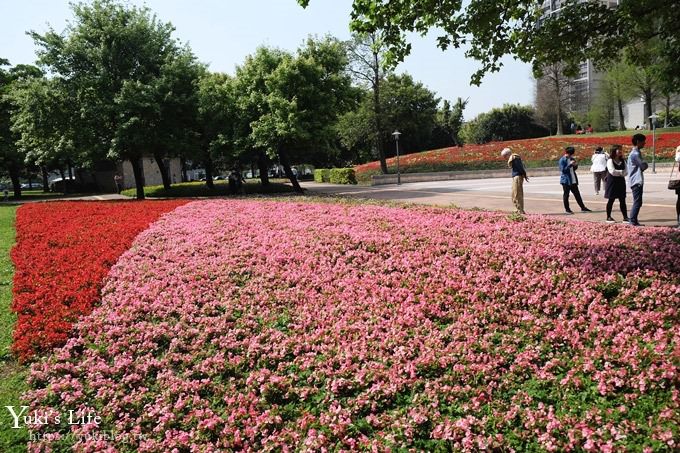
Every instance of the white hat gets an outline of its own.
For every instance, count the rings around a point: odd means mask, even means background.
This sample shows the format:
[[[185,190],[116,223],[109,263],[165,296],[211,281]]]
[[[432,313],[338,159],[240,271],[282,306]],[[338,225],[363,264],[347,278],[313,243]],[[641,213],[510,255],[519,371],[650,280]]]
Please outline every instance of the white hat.
[[[501,151],[501,155],[502,157],[506,157],[512,153],[511,149],[506,147]]]
[[[680,152],[680,145],[678,147],[677,146],[675,151],[676,153]]]

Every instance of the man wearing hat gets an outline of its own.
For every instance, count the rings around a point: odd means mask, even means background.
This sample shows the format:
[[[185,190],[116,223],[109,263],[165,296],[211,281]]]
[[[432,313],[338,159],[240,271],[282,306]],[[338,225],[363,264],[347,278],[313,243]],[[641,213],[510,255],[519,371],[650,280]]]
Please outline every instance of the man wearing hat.
[[[517,212],[521,214],[525,214],[524,208],[523,185],[523,181],[529,181],[525,168],[519,155],[512,152],[510,148],[504,148],[501,152],[501,157],[508,159],[508,167],[511,168],[513,181],[512,186],[512,200]]]
[[[591,210],[586,207],[583,202],[578,186],[578,179],[576,172],[578,165],[574,157],[575,149],[571,146],[565,147],[565,153],[559,161],[559,168],[561,173],[560,182],[563,188],[563,202],[566,214],[573,214],[573,212],[570,208],[569,203],[569,196],[570,192],[574,194],[575,199],[583,212],[590,212]]]
[[[600,190],[607,174],[607,156],[603,151],[602,147],[598,146],[595,151],[591,159],[592,162],[591,171],[593,173],[594,181],[595,195],[599,195]]]

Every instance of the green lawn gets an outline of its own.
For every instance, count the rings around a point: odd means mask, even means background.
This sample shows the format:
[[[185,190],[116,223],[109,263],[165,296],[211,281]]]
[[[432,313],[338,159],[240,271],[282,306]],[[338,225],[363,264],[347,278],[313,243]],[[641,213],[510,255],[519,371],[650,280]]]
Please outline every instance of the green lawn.
[[[15,233],[14,224],[17,206],[0,206],[0,415],[0,452],[21,452],[26,450],[26,443],[28,438],[26,429],[11,429],[11,418],[5,406],[20,406],[20,396],[27,388],[25,383],[27,371],[27,367],[20,365],[13,357],[10,350],[12,339],[12,334],[16,317],[10,309],[12,298],[12,282],[14,270],[9,254],[15,239]]]
[[[229,195],[229,189],[227,181],[215,181],[213,189],[208,188],[205,182],[198,182],[178,183],[172,185],[170,191],[166,191],[162,185],[145,187],[145,196],[150,198],[159,197],[169,197],[171,198],[225,196]],[[261,186],[259,179],[249,179],[244,185],[246,194],[263,194],[286,193],[294,191],[291,185],[284,184],[284,180],[279,179],[271,180],[269,186]],[[136,191],[134,188],[125,190],[121,194],[135,198]]]
[[[554,137],[570,138],[571,137],[607,137],[622,136],[629,137],[633,134],[638,132],[646,135],[650,135],[654,131],[645,129],[643,130],[636,131],[634,130],[629,130],[609,132],[597,132],[592,134],[580,135],[575,136],[570,134],[569,135],[553,136]],[[656,131],[657,134],[673,132],[680,132],[680,125],[679,127],[661,128],[657,128]],[[652,143],[648,136],[649,143],[647,144],[648,146]]]

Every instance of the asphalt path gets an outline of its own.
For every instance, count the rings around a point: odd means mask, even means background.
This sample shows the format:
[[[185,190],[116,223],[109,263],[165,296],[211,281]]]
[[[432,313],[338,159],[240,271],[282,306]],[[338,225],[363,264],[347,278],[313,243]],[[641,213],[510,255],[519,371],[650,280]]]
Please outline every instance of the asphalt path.
[[[511,177],[506,178],[496,178],[409,183],[400,185],[364,186],[354,186],[311,183],[303,183],[309,194],[320,194],[445,206],[455,206],[466,209],[476,208],[481,209],[506,211],[510,212],[514,210],[510,196],[511,190]],[[525,209],[528,214],[540,214],[605,223],[607,200],[603,198],[603,190],[596,197],[591,173],[583,172],[579,174],[579,186],[584,202],[593,212],[583,214],[571,195],[570,206],[575,214],[565,214],[562,201],[562,190],[558,176],[547,176],[532,178],[524,184],[525,200]],[[645,173],[643,204],[638,220],[644,225],[655,226],[677,226],[675,214],[676,193],[667,189],[670,168],[659,169],[655,175],[650,170]],[[620,221],[622,217],[616,201],[611,216]],[[626,201],[629,211],[632,204],[632,195],[629,189]]]

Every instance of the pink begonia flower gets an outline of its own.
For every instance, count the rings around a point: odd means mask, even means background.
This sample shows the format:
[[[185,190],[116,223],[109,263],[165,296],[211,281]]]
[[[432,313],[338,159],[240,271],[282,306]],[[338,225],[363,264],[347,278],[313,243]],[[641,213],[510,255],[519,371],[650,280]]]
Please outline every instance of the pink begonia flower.
[[[519,442],[552,450],[642,448],[653,434],[678,443],[666,426],[653,431],[653,422],[671,423],[680,408],[677,363],[680,250],[679,234],[669,229],[634,230],[621,226],[558,221],[534,215],[518,223],[499,213],[295,202],[210,200],[192,202],[167,215],[142,234],[113,267],[102,292],[101,305],[75,325],[74,339],[32,369],[27,399],[34,408],[71,404],[101,408],[106,423],[87,432],[110,430],[129,435],[125,448],[152,451],[298,450],[313,451],[421,449],[433,442],[454,450],[507,449]],[[31,443],[31,451],[48,450],[55,442],[42,439]],[[655,405],[638,402],[653,392]],[[623,418],[634,409],[638,419]]]

